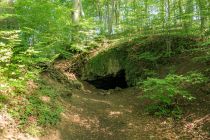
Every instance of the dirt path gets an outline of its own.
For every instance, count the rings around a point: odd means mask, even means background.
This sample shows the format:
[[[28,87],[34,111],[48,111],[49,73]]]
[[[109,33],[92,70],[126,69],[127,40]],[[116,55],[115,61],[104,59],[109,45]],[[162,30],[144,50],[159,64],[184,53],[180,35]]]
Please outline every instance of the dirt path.
[[[62,120],[60,124],[56,130],[49,135],[45,137],[41,138],[41,140],[109,140],[161,140],[165,139],[168,140],[185,139],[190,140],[192,139],[197,140],[208,139],[209,137],[200,130],[201,126],[195,126],[198,124],[210,122],[210,115],[201,115],[200,118],[197,116],[193,118],[193,116],[190,121],[183,120],[185,121],[183,123],[182,120],[177,121],[170,118],[160,118],[146,114],[144,110],[145,106],[146,106],[145,102],[141,102],[137,97],[140,91],[134,88],[130,88],[121,90],[103,91],[95,88],[89,84],[85,84],[84,91],[80,90],[72,90],[73,96],[68,98],[63,98],[63,103],[65,107],[64,113],[62,115]],[[110,95],[102,95],[107,92]]]
[[[154,120],[147,118],[142,114],[141,107],[138,107],[137,101],[131,96],[127,96],[126,93],[132,93],[134,98],[135,91],[131,89],[126,90],[113,93],[115,94],[109,95],[104,96],[96,93],[98,91],[92,92],[80,93],[80,91],[74,93],[73,97],[70,101],[71,107],[64,115],[65,117],[62,128],[61,134],[63,140],[76,139],[80,140],[87,139],[102,139],[106,140],[129,139],[138,139],[140,135],[142,139],[147,139],[154,136],[148,132],[150,128],[146,128],[147,124]],[[141,119],[138,118],[141,114]],[[137,107],[139,110],[138,112]]]
[[[209,108],[210,106],[208,97],[205,102],[203,101],[199,104],[192,103],[196,105],[194,106],[187,107],[189,114],[186,112],[185,116],[180,120],[176,120],[169,118],[159,118],[159,117],[146,114],[144,110],[148,103],[139,99],[138,98],[140,92],[138,89],[132,88],[113,90],[106,91],[94,88],[91,84],[84,83],[84,90],[72,89],[72,97],[68,96],[61,96],[61,101],[64,107],[64,110],[62,114],[62,119],[58,126],[48,131],[47,136],[33,138],[15,131],[16,129],[8,127],[8,132],[4,140],[75,140],[192,140],[208,140],[210,135],[210,117]],[[46,76],[45,79],[52,85],[59,87],[61,84]],[[203,126],[205,126],[206,131],[202,131]],[[1,122],[5,122],[4,116]]]
[[[77,90],[73,90],[73,96],[70,98],[65,98],[63,102],[66,107],[66,109],[62,115],[62,121],[55,132],[48,136],[41,138],[43,140],[47,139],[56,140],[145,140],[172,139],[170,140],[179,139],[185,139],[184,135],[180,136],[175,123],[173,119],[162,119],[145,114],[144,107],[145,109],[145,103],[139,101],[137,97],[138,90],[131,88],[116,91],[115,89],[112,94],[108,95],[101,95],[102,91],[94,88],[89,85],[85,85],[85,91]]]

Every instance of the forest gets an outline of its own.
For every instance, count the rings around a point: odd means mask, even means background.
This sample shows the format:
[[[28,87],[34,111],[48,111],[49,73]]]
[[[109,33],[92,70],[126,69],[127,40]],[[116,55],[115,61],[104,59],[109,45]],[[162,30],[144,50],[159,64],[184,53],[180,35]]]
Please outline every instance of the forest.
[[[132,140],[210,140],[210,0],[205,0],[0,0],[0,140]]]

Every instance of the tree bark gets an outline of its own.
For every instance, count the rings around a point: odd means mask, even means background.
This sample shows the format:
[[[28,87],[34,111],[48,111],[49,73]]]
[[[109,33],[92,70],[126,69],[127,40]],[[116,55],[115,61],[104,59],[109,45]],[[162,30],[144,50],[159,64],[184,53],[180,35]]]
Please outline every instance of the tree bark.
[[[81,0],[74,0],[73,3],[74,1],[73,6],[73,11],[74,9],[73,14],[73,19],[72,17],[73,23],[78,24],[80,20],[80,17],[84,16],[84,13]]]

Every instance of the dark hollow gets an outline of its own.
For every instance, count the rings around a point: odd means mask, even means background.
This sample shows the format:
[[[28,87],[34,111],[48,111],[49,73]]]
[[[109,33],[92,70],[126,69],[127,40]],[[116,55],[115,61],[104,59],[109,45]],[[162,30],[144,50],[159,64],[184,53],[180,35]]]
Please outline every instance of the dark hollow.
[[[123,88],[127,88],[128,86],[127,82],[126,81],[125,72],[126,71],[122,70],[120,71],[115,75],[117,76],[111,75],[110,75],[103,77],[98,77],[96,80],[88,81],[87,82],[95,86],[96,88],[101,89],[107,90],[110,89],[115,89],[117,87]]]

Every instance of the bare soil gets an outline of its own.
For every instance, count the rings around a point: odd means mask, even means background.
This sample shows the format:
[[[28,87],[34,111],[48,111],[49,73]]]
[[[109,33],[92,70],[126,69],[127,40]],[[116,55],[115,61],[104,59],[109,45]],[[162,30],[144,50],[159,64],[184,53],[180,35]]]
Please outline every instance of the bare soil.
[[[39,137],[32,137],[26,134],[24,134],[18,131],[18,127],[12,119],[4,113],[0,115],[0,123],[2,134],[0,131],[0,139],[5,140],[206,140],[210,139],[210,94],[199,94],[197,101],[190,104],[186,104],[183,106],[185,111],[182,119],[177,120],[170,118],[162,118],[150,115],[145,112],[145,108],[149,102],[143,101],[138,98],[141,92],[139,89],[133,88],[110,90],[107,91],[98,89],[87,83],[83,83],[84,88],[80,89],[72,89],[72,96],[62,95],[60,100],[64,108],[61,121],[55,128],[45,128],[45,136]],[[51,84],[58,87],[62,87],[62,84],[57,82],[46,76],[43,77]]]
[[[87,83],[83,83],[85,88],[82,90],[73,89],[72,91],[73,97],[64,97],[61,99],[64,106],[65,106],[65,110],[62,115],[62,120],[58,127],[50,132],[50,134],[39,139],[44,140],[50,139],[53,140],[160,140],[169,140],[184,139],[205,140],[210,139],[210,110],[209,95],[206,96],[206,103],[204,100],[200,103],[192,103],[195,105],[188,105],[184,107],[185,112],[183,118],[179,120],[175,120],[171,118],[162,118],[150,115],[145,112],[145,108],[148,102],[142,101],[138,98],[140,90],[135,88],[119,89],[106,91],[98,89]]]

